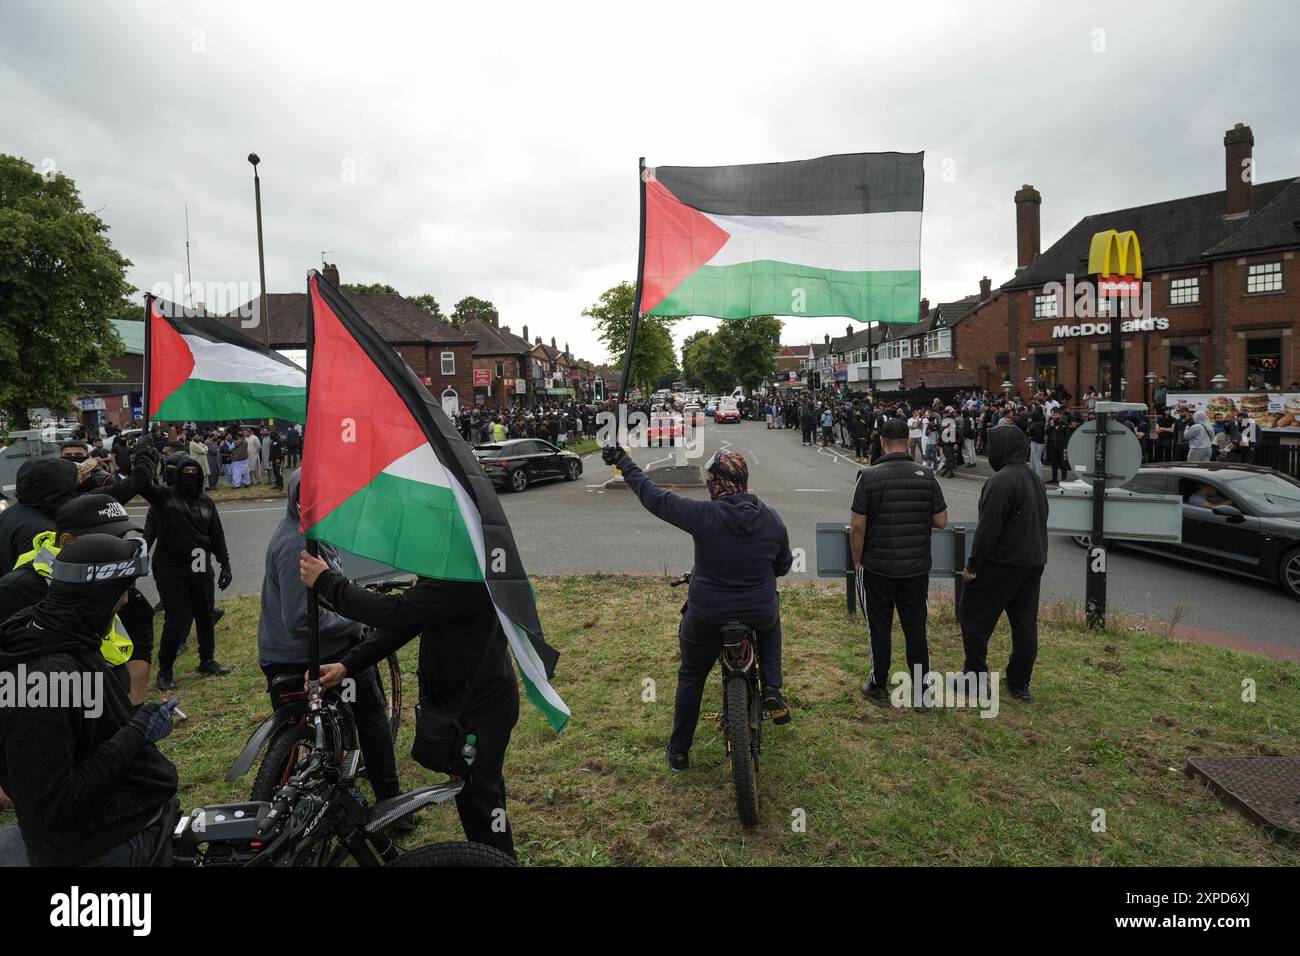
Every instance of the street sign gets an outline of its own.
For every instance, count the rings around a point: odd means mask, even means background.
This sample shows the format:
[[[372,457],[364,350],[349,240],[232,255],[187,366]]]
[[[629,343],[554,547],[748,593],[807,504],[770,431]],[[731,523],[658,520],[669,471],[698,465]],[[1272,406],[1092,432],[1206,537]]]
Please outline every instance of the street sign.
[[[1177,495],[1158,495],[1142,494],[1115,487],[1105,492],[1104,537],[1108,540],[1133,540],[1178,543],[1182,541],[1182,498]],[[1093,530],[1093,489],[1090,483],[1076,481],[1063,483],[1057,488],[1047,490],[1049,509],[1047,527],[1048,532],[1091,537]]]
[[[1106,489],[1123,486],[1136,475],[1142,463],[1141,447],[1134,433],[1117,421],[1107,419],[1106,428],[1105,453]],[[1097,420],[1090,420],[1080,426],[1069,439],[1068,455],[1071,466],[1079,475],[1081,479],[1091,482],[1094,478],[1092,470],[1097,432]]]

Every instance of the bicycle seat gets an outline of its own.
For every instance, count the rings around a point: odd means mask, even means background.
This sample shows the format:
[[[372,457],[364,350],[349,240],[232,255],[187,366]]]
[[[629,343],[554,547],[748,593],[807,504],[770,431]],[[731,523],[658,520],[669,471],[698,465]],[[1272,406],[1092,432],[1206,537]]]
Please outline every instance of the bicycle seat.
[[[281,704],[297,701],[306,700],[307,693],[302,676],[295,674],[281,674],[272,678],[269,692],[274,702]]]
[[[724,646],[736,645],[752,639],[756,630],[752,625],[741,622],[730,622],[719,626]]]

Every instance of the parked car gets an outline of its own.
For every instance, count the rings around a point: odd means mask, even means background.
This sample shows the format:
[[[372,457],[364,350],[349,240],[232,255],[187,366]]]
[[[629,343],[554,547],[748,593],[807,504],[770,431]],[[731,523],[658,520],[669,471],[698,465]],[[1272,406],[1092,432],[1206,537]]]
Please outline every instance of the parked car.
[[[740,423],[741,419],[741,414],[738,405],[733,402],[728,402],[724,401],[717,408],[714,415],[715,422],[719,424],[724,423]]]
[[[515,439],[499,443],[492,443],[475,446],[474,451],[484,472],[498,489],[508,488],[516,492],[523,492],[530,484],[557,479],[575,481],[583,474],[582,459],[574,453],[562,450],[542,439]]]
[[[1175,543],[1116,540],[1114,545],[1135,549],[1238,575],[1244,575],[1281,586],[1284,592],[1300,601],[1300,481],[1270,468],[1232,463],[1177,463],[1156,463],[1142,468],[1124,488],[1141,493],[1179,495],[1183,500],[1182,542]],[[1089,536],[1073,536],[1082,547],[1090,544]]]

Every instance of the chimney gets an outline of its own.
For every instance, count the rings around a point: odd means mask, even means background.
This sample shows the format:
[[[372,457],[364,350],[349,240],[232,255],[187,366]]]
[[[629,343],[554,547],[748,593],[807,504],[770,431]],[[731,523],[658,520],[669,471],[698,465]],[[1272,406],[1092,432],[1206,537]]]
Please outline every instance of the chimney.
[[[846,336],[852,336],[854,332],[853,325],[846,326]]]
[[[502,327],[502,331],[508,334],[510,333],[510,327],[507,325]]]
[[[979,285],[980,292],[979,297],[979,301],[986,301],[991,298],[991,281],[989,277],[985,276],[980,280]]]
[[[1040,215],[1041,195],[1032,185],[1026,184],[1015,193],[1017,246],[1017,272],[1031,264],[1040,252]]]
[[[1225,147],[1225,216],[1247,215],[1251,210],[1251,192],[1253,181],[1253,162],[1252,157],[1253,133],[1250,127],[1237,122],[1233,128],[1225,132],[1223,143]]]
[[[930,310],[930,306],[928,298],[921,298],[919,305],[919,320],[924,320]]]
[[[831,336],[827,333],[824,337],[824,344],[829,345],[831,340]]]
[[[522,327],[522,332],[521,336],[525,341],[529,341],[528,327],[525,323]]]
[[[495,310],[490,310],[487,315],[487,319],[488,323],[495,328],[499,326],[499,313]]]
[[[550,347],[555,350],[556,347],[556,341],[553,335],[550,340]]]
[[[535,345],[539,347],[542,343],[542,339],[540,335],[535,337]]]
[[[564,352],[567,356],[569,353],[569,344],[566,340]]]
[[[335,264],[325,263],[322,272],[323,277],[332,285],[338,288],[340,284],[339,272]]]

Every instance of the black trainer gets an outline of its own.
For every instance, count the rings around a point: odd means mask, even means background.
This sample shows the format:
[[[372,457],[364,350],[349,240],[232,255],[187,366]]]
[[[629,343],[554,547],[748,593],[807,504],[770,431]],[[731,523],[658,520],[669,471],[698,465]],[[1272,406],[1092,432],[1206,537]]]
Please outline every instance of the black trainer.
[[[689,767],[689,754],[680,753],[676,753],[670,750],[666,750],[668,765],[673,772],[685,772]]]
[[[1014,687],[1008,686],[1008,691],[1013,698],[1020,701],[1028,703],[1033,701],[1033,697],[1027,687]]]
[[[892,703],[889,692],[885,688],[875,684],[874,682],[869,682],[861,688],[863,694],[869,702],[883,708],[888,708],[892,707]]]
[[[791,722],[791,716],[789,708],[779,688],[764,688],[763,708],[774,724],[782,725]]]
[[[222,666],[213,659],[208,659],[200,663],[196,668],[196,672],[206,676],[224,676],[230,674],[230,669]]]
[[[170,671],[159,671],[155,683],[156,689],[162,692],[168,692],[176,689],[177,685]]]

